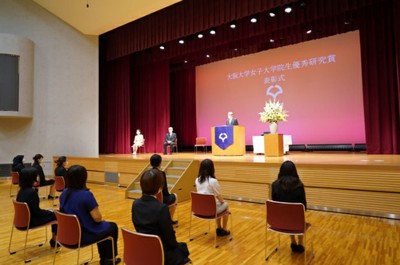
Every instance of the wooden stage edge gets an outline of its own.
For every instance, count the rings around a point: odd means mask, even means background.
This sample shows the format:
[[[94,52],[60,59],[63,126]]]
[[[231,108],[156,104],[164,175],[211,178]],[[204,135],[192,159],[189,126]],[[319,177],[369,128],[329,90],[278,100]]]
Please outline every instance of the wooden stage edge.
[[[267,157],[248,152],[242,156],[214,156],[210,153],[194,152],[168,154],[162,156],[164,161],[193,160],[198,164],[202,160],[208,158],[214,160],[216,171],[216,176],[221,184],[224,197],[228,199],[263,203],[270,198],[270,185],[276,179],[280,165],[283,161],[290,160],[296,164],[299,175],[305,186],[308,205],[309,209],[382,217],[393,219],[400,219],[400,167],[400,155],[370,155],[360,152],[292,152],[280,157]],[[106,177],[108,173],[116,173],[119,177],[116,184],[127,187],[148,164],[151,154],[140,154],[136,155],[124,154],[102,154],[95,158],[91,157],[68,157],[69,165],[80,164],[86,166],[89,172],[89,182],[108,183]],[[190,193],[190,190],[183,190],[184,193]]]

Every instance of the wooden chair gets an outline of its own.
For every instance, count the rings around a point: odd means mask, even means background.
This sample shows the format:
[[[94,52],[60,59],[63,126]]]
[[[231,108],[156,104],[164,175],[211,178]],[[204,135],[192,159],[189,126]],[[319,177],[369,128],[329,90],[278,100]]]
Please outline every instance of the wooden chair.
[[[78,254],[77,255],[77,265],[84,263],[89,263],[93,258],[93,245],[106,240],[111,240],[112,244],[113,264],[115,264],[114,241],[113,237],[110,236],[89,244],[82,244],[81,241],[82,232],[81,231],[81,226],[78,217],[75,215],[62,213],[58,211],[55,211],[56,216],[58,224],[57,238],[56,243],[57,243],[66,248],[71,249],[77,250]],[[83,262],[79,262],[81,248],[89,247],[87,246],[91,246],[91,258]],[[57,252],[55,252],[54,257],[53,264],[55,264]]]
[[[277,252],[280,246],[280,234],[299,236],[304,236],[304,245],[307,245],[306,237],[306,233],[311,224],[305,221],[305,209],[303,203],[292,203],[282,202],[267,200],[266,205],[267,220],[267,224],[265,236],[265,252],[266,260],[268,260],[271,255]],[[278,245],[267,255],[268,230],[277,233],[278,233]],[[311,243],[311,252],[312,256],[307,263],[307,248],[304,252],[304,264],[311,262],[314,256],[312,242]]]
[[[64,191],[65,187],[65,182],[64,177],[60,176],[55,176],[54,178],[55,182],[54,185],[55,187],[55,191],[61,193]],[[53,199],[53,206],[55,206],[58,204],[55,204],[55,201],[57,197],[58,196],[54,196]]]
[[[204,152],[207,153],[207,148],[206,144],[207,138],[205,137],[196,137],[196,142],[194,146],[195,152],[196,154],[198,150],[198,147],[202,147]]]
[[[217,214],[217,209],[215,196],[211,194],[203,194],[191,191],[191,213],[190,217],[189,236],[191,242],[194,238],[191,235],[192,217],[195,217],[201,219],[210,221],[215,220],[222,217],[226,215],[230,215],[230,221],[231,233],[229,236],[229,241],[233,240],[232,223],[232,217],[231,213],[227,210]],[[217,243],[217,236],[215,236],[214,242],[215,248],[220,247]],[[204,233],[205,236],[210,230],[210,223],[209,225],[209,231]],[[216,223],[215,226],[216,229]]]
[[[134,232],[122,227],[122,233],[124,245],[124,251],[123,260],[125,264],[130,265],[164,265],[164,252],[162,243],[160,239],[157,235],[153,235]]]
[[[39,226],[30,227],[30,222],[31,216],[28,204],[25,202],[19,202],[13,199],[14,213],[14,218],[12,226],[10,239],[9,246],[8,250],[11,255],[23,250],[23,258],[26,264],[34,259],[41,257],[39,256],[27,258],[26,254],[26,250],[37,246],[41,247],[46,243],[48,238],[47,233],[47,226],[57,223],[55,220]],[[45,232],[45,240],[42,242],[27,247],[28,235],[29,231],[36,229],[41,229],[39,228],[44,228]],[[11,250],[11,247],[14,233],[14,229],[25,232],[25,236],[24,247],[20,249],[16,250]]]
[[[10,197],[15,196],[13,195],[12,194],[12,187],[16,185],[19,185],[19,172],[13,171],[11,173],[11,178],[10,193]]]

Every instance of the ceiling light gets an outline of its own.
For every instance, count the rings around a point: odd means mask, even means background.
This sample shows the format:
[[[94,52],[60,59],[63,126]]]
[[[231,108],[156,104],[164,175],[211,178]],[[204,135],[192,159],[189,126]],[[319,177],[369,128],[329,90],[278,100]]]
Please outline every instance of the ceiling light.
[[[236,24],[235,23],[231,23],[230,26],[231,29],[235,29],[236,28]]]
[[[185,64],[189,62],[187,61],[186,59],[184,62]]]
[[[210,32],[211,35],[215,35],[216,34],[216,30],[215,29],[211,29]]]
[[[285,7],[284,11],[287,13],[291,13],[292,9],[290,6],[286,6],[288,7]]]
[[[274,42],[274,39],[271,39],[269,40],[271,44],[272,43]]]
[[[256,17],[252,17],[250,20],[251,23],[256,23],[257,22],[257,18]]]
[[[184,40],[182,39],[180,40],[179,41],[180,44],[184,44]]]
[[[165,46],[161,45],[158,47],[162,50],[165,50]]]
[[[310,29],[306,31],[307,34],[311,34],[312,32],[312,30]]]
[[[208,58],[212,57],[208,54],[205,56]]]
[[[203,38],[203,34],[201,33],[199,33],[197,37],[200,39],[201,38]]]
[[[276,15],[276,13],[271,11],[270,13],[269,11],[269,16],[271,17],[275,17]]]

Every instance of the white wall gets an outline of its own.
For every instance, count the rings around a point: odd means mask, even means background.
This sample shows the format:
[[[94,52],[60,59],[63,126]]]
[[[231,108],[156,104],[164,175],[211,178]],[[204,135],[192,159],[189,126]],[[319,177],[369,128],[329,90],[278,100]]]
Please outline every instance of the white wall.
[[[34,42],[34,57],[33,118],[0,118],[0,163],[11,163],[13,157],[18,154],[25,154],[25,162],[31,162],[34,154],[41,153],[48,165],[54,155],[79,156],[98,156],[98,37],[83,35],[53,15],[30,0],[0,0],[0,33],[7,33],[28,38]]]

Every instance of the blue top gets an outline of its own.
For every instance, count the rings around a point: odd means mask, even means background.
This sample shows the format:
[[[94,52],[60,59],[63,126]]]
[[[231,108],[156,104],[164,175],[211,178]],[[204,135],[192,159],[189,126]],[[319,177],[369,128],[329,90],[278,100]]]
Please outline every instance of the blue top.
[[[110,226],[110,222],[102,221],[98,223],[94,221],[90,213],[94,209],[99,206],[98,205],[91,191],[85,190],[71,190],[67,188],[62,193],[60,197],[60,211],[64,213],[71,214],[75,214],[79,219],[82,231],[82,243],[89,243],[95,241],[104,236],[107,235],[107,231]]]

